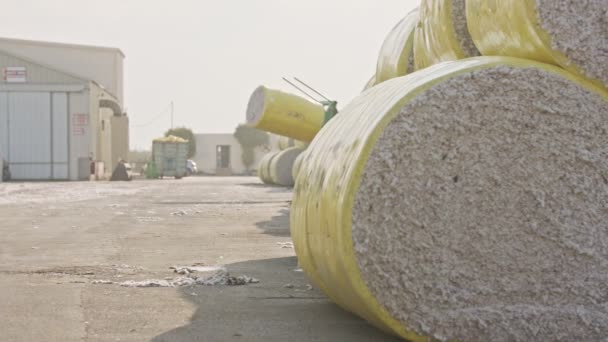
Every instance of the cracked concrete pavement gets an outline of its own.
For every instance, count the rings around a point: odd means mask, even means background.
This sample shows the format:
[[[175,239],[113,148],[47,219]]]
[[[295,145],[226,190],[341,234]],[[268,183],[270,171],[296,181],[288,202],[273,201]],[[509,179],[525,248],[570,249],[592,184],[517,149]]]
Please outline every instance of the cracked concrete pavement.
[[[289,243],[289,213],[290,189],[263,186],[255,178],[191,178],[178,181],[138,181],[124,183],[0,183],[0,318],[1,339],[7,341],[364,341],[397,341],[334,305],[315,289],[311,289],[304,275],[298,268],[294,252]],[[234,276],[245,275],[259,279],[261,283],[244,286],[194,286],[159,288],[130,288],[117,285],[122,282],[173,278],[177,276],[170,266],[224,266]]]

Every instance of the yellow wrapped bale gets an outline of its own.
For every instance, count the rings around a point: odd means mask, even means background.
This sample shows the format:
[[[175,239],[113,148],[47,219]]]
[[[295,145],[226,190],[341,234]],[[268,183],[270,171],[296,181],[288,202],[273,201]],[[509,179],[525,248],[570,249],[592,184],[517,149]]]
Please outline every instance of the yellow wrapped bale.
[[[428,341],[431,337],[443,341],[599,341],[608,337],[608,306],[602,304],[608,291],[608,229],[608,181],[606,147],[608,143],[608,95],[604,90],[558,67],[515,58],[479,57],[455,62],[442,63],[404,77],[390,80],[361,94],[324,128],[307,150],[297,178],[291,215],[291,231],[300,264],[312,281],[339,305],[385,330],[412,341]]]
[[[414,32],[419,20],[419,11],[416,9],[411,12],[395,26],[385,40],[381,49],[377,64],[377,70],[374,83],[381,83],[387,80],[402,76],[414,71],[413,47],[414,37]]]
[[[250,99],[247,111],[247,123],[251,126],[269,132],[299,140],[305,142],[310,142],[324,125],[325,115],[324,108],[320,105],[311,102],[301,97],[276,90],[272,90],[261,86],[255,90]]]
[[[294,180],[298,180],[297,179],[300,173],[301,164],[305,162],[306,150],[304,150],[296,159],[294,163],[292,171],[292,175]]]
[[[561,66],[572,72],[589,79],[604,87],[608,87],[608,0],[582,0],[578,1],[560,0],[467,0],[467,13],[469,30],[475,43],[484,55],[499,55],[525,58]]]
[[[260,162],[258,166],[258,175],[259,177],[264,183],[269,184],[274,184],[270,175],[270,165],[272,161],[276,156],[279,153],[273,152],[275,153],[269,153],[264,156]]]
[[[269,168],[270,174],[270,178],[274,184],[289,187],[293,186],[295,182],[293,175],[293,169],[296,159],[304,150],[300,148],[290,148],[279,153],[271,160]]]
[[[420,7],[420,20],[415,33],[414,44],[414,58],[416,70],[422,69],[441,62],[448,61],[452,61],[480,55],[471,38],[467,29],[465,0],[422,0]]]
[[[377,84],[377,79],[375,74],[373,77],[371,77],[362,90],[365,91],[371,88]]]
[[[280,150],[284,150],[295,147],[301,148],[305,148],[308,144],[301,141],[291,138],[281,136],[278,140],[278,147]]]

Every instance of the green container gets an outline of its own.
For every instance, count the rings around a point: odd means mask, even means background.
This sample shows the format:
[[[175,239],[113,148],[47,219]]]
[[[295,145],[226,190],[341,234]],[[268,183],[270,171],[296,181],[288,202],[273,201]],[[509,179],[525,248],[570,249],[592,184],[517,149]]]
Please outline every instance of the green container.
[[[167,137],[169,138],[158,139],[153,142],[153,160],[158,174],[160,178],[167,177],[174,177],[179,179],[186,176],[187,170],[186,168],[188,155],[188,141],[180,138],[172,137]]]

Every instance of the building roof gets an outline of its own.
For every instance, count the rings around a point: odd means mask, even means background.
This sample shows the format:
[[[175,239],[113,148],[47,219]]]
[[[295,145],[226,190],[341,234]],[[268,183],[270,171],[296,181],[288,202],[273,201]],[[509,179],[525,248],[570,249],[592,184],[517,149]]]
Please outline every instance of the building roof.
[[[31,45],[35,45],[53,47],[71,48],[78,49],[111,51],[120,53],[124,59],[125,55],[119,48],[99,46],[88,45],[76,44],[65,43],[42,41],[30,40],[11,38],[0,37],[0,43],[4,41],[5,42],[16,44]]]

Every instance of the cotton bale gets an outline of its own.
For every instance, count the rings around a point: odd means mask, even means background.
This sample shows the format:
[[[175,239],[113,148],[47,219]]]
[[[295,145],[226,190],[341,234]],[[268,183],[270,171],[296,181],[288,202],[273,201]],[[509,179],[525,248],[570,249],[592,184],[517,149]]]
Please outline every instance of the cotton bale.
[[[306,142],[310,142],[323,126],[325,118],[325,112],[323,106],[309,101],[301,97],[261,86],[255,90],[250,99],[247,110],[247,124],[261,130],[292,138]]]
[[[297,180],[298,176],[299,176],[300,172],[299,173],[302,164],[305,161],[306,151],[303,151],[296,159],[294,162],[293,168],[292,171],[292,175],[294,180]]]
[[[280,151],[295,147],[304,148],[307,146],[307,143],[291,138],[282,136],[278,139],[277,144]]]
[[[582,0],[578,1],[564,0],[467,0],[467,14],[470,34],[483,55],[499,55],[525,58],[562,66],[571,72],[587,78],[604,87],[608,87],[608,0]]]
[[[300,148],[290,148],[279,153],[271,160],[269,169],[270,173],[270,177],[273,183],[277,185],[285,186],[289,187],[294,185],[293,168],[296,159],[304,150]]]
[[[268,184],[272,184],[272,182],[269,170],[271,160],[278,154],[275,152],[272,153],[269,153],[263,156],[258,166],[258,175],[261,180],[265,183]]]
[[[603,89],[558,67],[515,58],[478,57],[460,61],[443,63],[379,85],[360,95],[326,126],[309,147],[295,187],[291,218],[291,231],[299,262],[311,280],[335,302],[384,330],[413,341],[441,340],[446,341],[601,341],[608,338],[608,202],[608,95]]]
[[[405,75],[414,71],[413,45],[414,43],[414,32],[419,20],[419,11],[416,9],[412,11],[393,28],[383,43],[378,59],[375,83],[381,83],[387,80]]]
[[[420,20],[416,29],[414,40],[414,62],[417,70],[422,69],[441,62],[448,61],[452,61],[480,55],[468,31],[466,17],[466,0],[422,0],[420,6]]]

